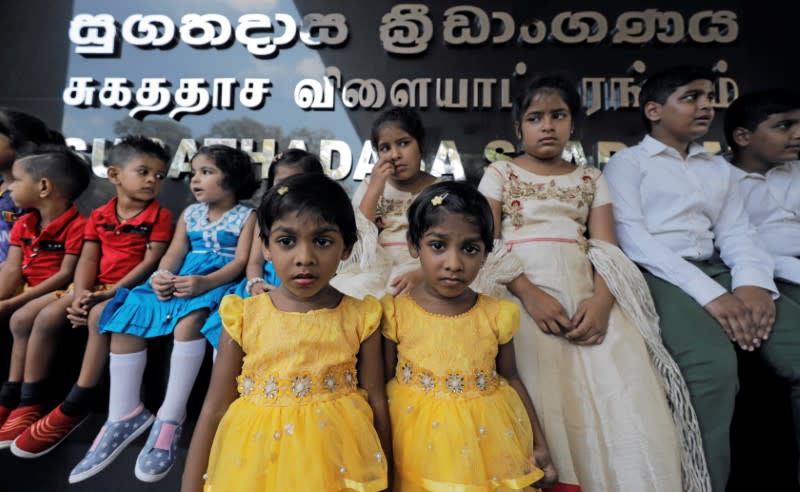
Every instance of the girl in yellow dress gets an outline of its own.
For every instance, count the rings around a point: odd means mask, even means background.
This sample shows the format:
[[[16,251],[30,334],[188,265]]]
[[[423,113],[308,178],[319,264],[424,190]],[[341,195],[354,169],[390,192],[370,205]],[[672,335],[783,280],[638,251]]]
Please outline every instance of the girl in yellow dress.
[[[342,294],[328,284],[341,260],[347,257],[357,238],[354,216],[344,189],[323,175],[310,174],[290,177],[268,192],[257,212],[261,236],[282,284],[272,291],[245,299],[234,295],[225,296],[219,309],[224,327],[208,393],[191,444],[183,478],[182,491],[337,491],[342,490],[375,491],[387,488],[387,466],[391,461],[391,437],[381,362],[381,339],[378,330],[382,313],[381,306],[373,296],[361,301]]]
[[[492,248],[494,235],[491,210],[485,198],[475,189],[464,183],[447,182],[430,186],[415,199],[408,212],[409,228],[408,233],[409,253],[421,263],[422,281],[404,295],[383,297],[384,316],[382,330],[385,338],[386,370],[394,378],[388,383],[395,461],[394,491],[470,491],[529,490],[529,486],[548,486],[556,482],[556,474],[530,398],[517,373],[512,337],[519,325],[519,310],[513,302],[477,294],[469,288]]]

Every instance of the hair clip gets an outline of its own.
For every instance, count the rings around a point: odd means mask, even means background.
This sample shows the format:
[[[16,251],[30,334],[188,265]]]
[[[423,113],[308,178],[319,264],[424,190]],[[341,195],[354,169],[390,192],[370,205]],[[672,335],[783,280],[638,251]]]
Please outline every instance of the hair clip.
[[[448,193],[443,193],[432,198],[430,203],[434,206],[438,206],[442,204],[444,200],[448,195]]]
[[[281,197],[289,191],[289,188],[286,186],[281,186],[277,191],[277,192]]]

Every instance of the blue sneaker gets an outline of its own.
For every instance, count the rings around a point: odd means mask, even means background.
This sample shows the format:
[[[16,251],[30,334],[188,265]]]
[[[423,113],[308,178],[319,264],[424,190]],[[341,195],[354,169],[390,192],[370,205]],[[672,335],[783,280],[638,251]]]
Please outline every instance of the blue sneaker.
[[[84,458],[72,470],[69,477],[69,483],[73,484],[83,481],[95,475],[111,464],[124,449],[153,423],[154,417],[151,412],[144,408],[144,404],[140,404],[134,412],[132,416],[118,421],[107,421],[101,429]]]
[[[147,441],[137,459],[135,470],[135,474],[138,479],[145,482],[156,482],[165,477],[175,463],[177,452],[178,443],[182,430],[182,423],[169,420],[162,420],[157,417],[148,437]]]

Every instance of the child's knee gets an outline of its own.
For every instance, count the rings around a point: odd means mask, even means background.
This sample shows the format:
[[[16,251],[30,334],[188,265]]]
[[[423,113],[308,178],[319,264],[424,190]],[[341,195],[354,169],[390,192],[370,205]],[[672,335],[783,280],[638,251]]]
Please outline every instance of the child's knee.
[[[13,337],[16,338],[28,338],[31,332],[35,318],[35,313],[31,313],[23,309],[19,309],[13,313],[9,320],[9,327]]]

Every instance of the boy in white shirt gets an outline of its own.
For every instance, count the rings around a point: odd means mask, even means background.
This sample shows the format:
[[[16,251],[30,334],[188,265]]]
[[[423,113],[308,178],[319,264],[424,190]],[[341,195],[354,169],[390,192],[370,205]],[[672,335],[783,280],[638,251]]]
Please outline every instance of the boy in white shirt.
[[[761,241],[775,261],[775,278],[781,293],[800,304],[800,158],[800,94],[788,91],[770,90],[744,95],[735,100],[726,112],[724,124],[725,136],[732,153],[732,162],[737,168],[734,172],[743,201],[751,222],[755,226]]]
[[[728,162],[693,142],[707,133],[714,117],[714,74],[700,67],[679,67],[651,76],[640,91],[640,104],[649,134],[639,144],[616,153],[603,170],[612,193],[619,244],[628,256],[642,267],[660,316],[663,342],[683,372],[700,423],[703,445],[714,491],[724,492],[730,469],[730,427],[738,384],[736,355],[732,341],[749,351],[757,349],[773,370],[792,385],[792,406],[796,424],[800,422],[800,306],[780,296],[773,280],[774,263],[771,256],[759,246],[755,229],[751,226],[736,185],[735,170]]]

